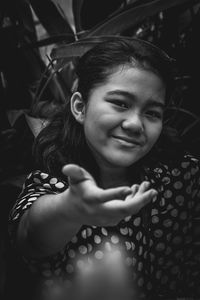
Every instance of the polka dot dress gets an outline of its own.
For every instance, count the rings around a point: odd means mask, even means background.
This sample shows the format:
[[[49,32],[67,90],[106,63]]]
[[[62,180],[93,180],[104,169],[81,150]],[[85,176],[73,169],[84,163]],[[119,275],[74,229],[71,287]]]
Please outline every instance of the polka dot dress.
[[[47,283],[57,276],[64,278],[66,284],[70,284],[77,275],[84,273],[91,265],[107,263],[113,260],[115,267],[120,264],[126,272],[134,287],[142,298],[151,297],[170,297],[192,297],[200,300],[200,164],[197,158],[186,154],[181,161],[171,166],[159,163],[153,168],[145,169],[145,179],[150,181],[152,186],[158,191],[158,196],[152,202],[142,209],[135,215],[127,217],[114,227],[83,226],[62,251],[44,259],[32,260],[25,258],[32,272],[36,272],[42,276]],[[35,171],[28,176],[21,193],[10,215],[10,227],[11,235],[14,239],[17,226],[22,215],[41,195],[63,192],[68,186],[66,182],[40,171]]]

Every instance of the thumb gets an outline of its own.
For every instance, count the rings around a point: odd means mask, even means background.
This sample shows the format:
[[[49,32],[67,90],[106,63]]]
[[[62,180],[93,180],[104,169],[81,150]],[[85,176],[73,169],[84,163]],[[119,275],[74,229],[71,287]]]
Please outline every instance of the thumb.
[[[83,168],[77,165],[73,164],[67,164],[69,165],[65,165],[62,169],[63,174],[67,176],[68,176],[69,182],[69,184],[77,184],[83,181],[90,180],[94,182],[94,180],[92,176]]]

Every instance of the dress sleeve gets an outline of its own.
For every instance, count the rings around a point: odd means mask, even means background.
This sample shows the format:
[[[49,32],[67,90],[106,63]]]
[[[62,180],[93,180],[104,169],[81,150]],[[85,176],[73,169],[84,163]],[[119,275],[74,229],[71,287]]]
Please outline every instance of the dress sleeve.
[[[11,210],[9,217],[8,228],[9,233],[11,242],[14,248],[16,247],[16,234],[18,225],[22,216],[40,196],[47,194],[57,194],[62,192],[68,187],[68,183],[58,178],[52,176],[38,170],[29,174],[23,186],[22,191],[18,197],[15,204]],[[31,259],[26,257],[22,257],[22,258],[28,266],[30,271],[39,275],[49,276],[51,272],[50,271],[51,269],[58,273],[62,264],[65,259],[65,248],[69,246],[66,245],[61,251],[51,256],[38,259]]]
[[[24,184],[21,192],[16,202],[11,210],[9,217],[9,225],[8,229],[11,237],[12,242],[14,242],[18,224],[21,218],[25,211],[29,209],[36,200],[41,196],[47,194],[55,194],[63,192],[68,186],[67,182],[43,172],[37,170],[37,171],[30,173],[27,178]]]

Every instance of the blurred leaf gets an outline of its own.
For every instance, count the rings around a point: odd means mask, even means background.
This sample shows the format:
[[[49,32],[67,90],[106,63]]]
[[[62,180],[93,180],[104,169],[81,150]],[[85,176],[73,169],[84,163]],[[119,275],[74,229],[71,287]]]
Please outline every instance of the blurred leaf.
[[[36,40],[36,34],[30,6],[28,2],[23,0],[13,1],[8,0],[0,3],[0,9],[2,9],[3,16],[2,26],[0,30],[1,45],[0,50],[0,69],[5,79],[6,85],[4,89],[4,97],[2,100],[5,109],[16,109],[29,107],[33,99],[34,88],[41,75],[44,65],[43,61],[41,59],[38,49],[29,48],[25,50],[22,46],[28,43],[35,42]]]
[[[26,49],[31,48],[36,48],[43,47],[49,45],[63,43],[68,43],[70,39],[73,39],[74,37],[74,35],[70,34],[61,34],[57,35],[42,39],[38,41],[27,44],[24,46],[22,47]]]
[[[37,90],[35,94],[35,98],[33,104],[31,108],[31,112],[35,115],[35,111],[37,111],[37,107],[39,107],[42,100],[43,95],[48,86],[52,89],[52,87],[53,87],[57,95],[56,96],[52,101],[49,101],[49,107],[51,107],[53,101],[54,104],[60,105],[64,103],[69,95],[71,95],[71,87],[73,83],[73,74],[72,70],[70,67],[71,63],[72,64],[71,60],[64,64],[62,60],[62,65],[61,70],[57,66],[54,66],[51,60],[49,64],[46,68],[46,71],[44,72],[38,85],[38,86]],[[50,72],[47,71],[50,70]],[[67,73],[66,71],[67,68]]]
[[[178,131],[180,136],[185,138],[186,134],[191,135],[194,127],[195,126],[198,124],[200,119],[198,115],[187,109],[183,108],[179,106],[178,107],[174,106],[172,106],[168,108],[166,114],[167,115],[166,118],[167,119],[166,124],[167,124],[174,128]]]
[[[99,36],[91,36],[83,38],[73,43],[68,44],[53,48],[51,54],[51,56],[52,60],[61,59],[67,58],[66,62],[72,58],[81,56],[90,49],[94,46],[101,42],[105,42],[113,38],[116,38],[116,35],[101,35]],[[134,39],[131,37],[125,37],[128,39]]]
[[[112,37],[117,37],[113,35],[105,36],[97,36],[81,39],[73,43],[72,43],[52,49],[51,56],[52,59],[68,58],[72,59],[71,58],[83,55],[84,53],[94,46],[100,42],[106,41]]]
[[[80,14],[83,3],[84,0],[72,0],[72,8],[74,17],[75,27],[76,32],[82,31],[81,21],[80,16]]]
[[[63,14],[61,14],[57,7],[52,1],[48,0],[30,0],[31,5],[33,8],[41,23],[47,31],[50,36],[54,35],[63,34],[68,34],[69,40],[71,42],[75,40],[74,33],[66,18],[63,17]]]
[[[72,0],[51,0],[55,5],[57,8],[59,12],[63,17],[63,18],[67,20],[67,22],[70,26],[73,31],[74,31],[75,28],[74,23],[74,18],[72,8]]]
[[[120,5],[124,5],[125,1],[121,0],[109,0],[109,5],[107,1],[107,0],[96,1],[92,0],[72,0],[72,5],[73,11],[76,30],[77,35],[78,34],[86,29],[90,29],[92,27],[96,24],[103,20],[110,15],[117,13],[120,9]]]
[[[96,26],[90,31],[85,34],[82,35],[83,37],[88,36],[86,37],[92,36],[120,34],[124,31],[136,25],[146,19],[147,17],[152,16],[160,12],[175,6],[180,5],[184,3],[190,1],[188,0],[156,0],[143,5],[139,5],[136,7],[131,8],[109,19],[105,22]]]
[[[37,118],[33,117],[26,113],[25,112],[25,117],[28,125],[32,132],[35,138],[38,135],[42,128],[46,125],[47,121],[44,119]]]
[[[80,2],[78,9],[79,16],[78,16],[77,20],[79,23],[79,31],[77,29],[77,33],[84,30],[89,30],[98,24],[98,23],[103,22],[109,17],[110,17],[114,14],[119,12],[124,7],[125,1],[123,0],[109,0],[109,2],[106,0],[86,0],[81,3]]]
[[[182,136],[184,136],[192,131],[192,130],[195,126],[200,124],[200,117],[196,119],[192,122],[185,128],[184,129],[182,133]]]
[[[18,110],[9,110],[7,111],[7,115],[10,125],[13,126],[15,122],[19,117],[21,115],[24,113],[24,110],[22,109]]]
[[[20,174],[20,175],[8,178],[2,181],[1,182],[1,187],[5,185],[6,186],[11,186],[9,185],[19,187],[21,189],[26,179],[28,174],[27,173],[25,174]]]

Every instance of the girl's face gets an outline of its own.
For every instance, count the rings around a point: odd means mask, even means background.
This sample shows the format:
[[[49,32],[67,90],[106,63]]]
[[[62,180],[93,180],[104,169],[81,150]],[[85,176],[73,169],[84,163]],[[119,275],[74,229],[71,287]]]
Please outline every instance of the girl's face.
[[[128,167],[146,155],[159,138],[162,128],[165,97],[166,90],[163,81],[153,72],[132,67],[126,67],[124,68],[119,68],[109,77],[105,83],[94,88],[91,92],[85,112],[83,123],[86,140],[100,167],[105,165],[109,167]]]

